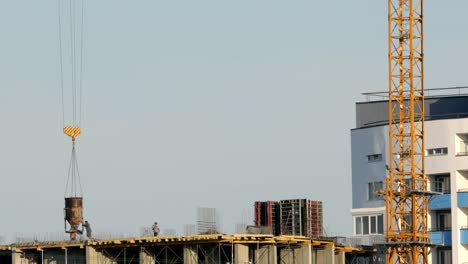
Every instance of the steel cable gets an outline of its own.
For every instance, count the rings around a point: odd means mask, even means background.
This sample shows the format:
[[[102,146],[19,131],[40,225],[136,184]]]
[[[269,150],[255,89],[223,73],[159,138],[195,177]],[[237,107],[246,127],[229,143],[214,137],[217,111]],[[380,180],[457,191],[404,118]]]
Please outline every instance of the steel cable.
[[[68,6],[62,6],[61,0],[57,0],[59,31],[60,67],[60,79],[62,106],[62,115],[63,127],[71,126],[65,133],[73,138],[73,143],[65,191],[65,197],[68,194],[75,197],[80,193],[82,196],[82,189],[75,147],[75,140],[80,131],[76,135],[69,131],[79,130],[82,122],[82,103],[83,71],[83,54],[84,32],[84,0],[68,0]],[[67,26],[69,30],[69,54],[65,55],[64,45],[66,32],[62,34],[62,30],[66,30]],[[63,64],[70,65],[70,69],[69,80],[65,75],[66,71]],[[66,98],[70,98],[71,102],[70,106],[66,107]],[[68,118],[67,117],[66,108],[70,110]],[[69,64],[67,64],[65,57],[69,57]],[[70,25],[62,25],[64,20]]]
[[[64,99],[65,101],[64,92],[64,82],[63,61],[63,56],[62,39],[61,10],[61,6],[60,1],[62,0],[57,0],[58,17],[58,21],[59,47],[60,67],[60,81],[61,93],[62,113],[62,117],[63,127],[65,127],[65,104]]]

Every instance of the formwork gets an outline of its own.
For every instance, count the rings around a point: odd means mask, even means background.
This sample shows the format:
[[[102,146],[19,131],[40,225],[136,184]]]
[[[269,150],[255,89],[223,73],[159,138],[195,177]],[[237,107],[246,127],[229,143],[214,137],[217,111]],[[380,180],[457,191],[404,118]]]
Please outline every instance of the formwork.
[[[255,225],[259,227],[267,227],[270,229],[270,233],[274,235],[280,235],[280,209],[279,202],[271,201],[258,201],[254,203],[255,217]]]
[[[298,263],[319,264],[330,263],[335,258],[334,264],[345,264],[347,259],[353,260],[357,256],[368,254],[372,255],[376,250],[338,244],[330,240],[315,240],[304,237],[289,236],[256,235],[242,234],[234,235],[214,234],[179,237],[163,236],[149,237],[118,238],[106,240],[80,241],[58,241],[25,243],[0,246],[1,263],[26,264],[70,264],[156,264],[167,264],[171,263],[178,264],[208,264],[231,263],[237,264],[250,263],[262,264],[275,263],[293,264]]]
[[[281,227],[280,235],[286,235],[303,236],[311,238],[315,238],[323,236],[323,211],[322,202],[304,199],[293,199],[289,200],[280,200],[280,219]]]

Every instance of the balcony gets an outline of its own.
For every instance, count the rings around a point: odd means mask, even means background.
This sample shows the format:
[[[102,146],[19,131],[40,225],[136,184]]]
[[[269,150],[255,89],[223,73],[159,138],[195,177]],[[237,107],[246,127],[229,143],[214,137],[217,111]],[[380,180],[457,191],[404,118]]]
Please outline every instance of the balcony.
[[[429,205],[429,209],[432,210],[451,209],[450,194],[443,194],[441,195],[437,195],[433,197],[430,201]]]
[[[448,246],[452,245],[452,231],[450,230],[443,230],[441,231],[429,231],[429,235],[430,241],[431,243],[436,244],[440,246]],[[468,240],[468,229],[467,231],[467,242]]]
[[[462,189],[457,192],[457,206],[460,208],[467,208],[468,206],[468,190],[466,189]]]
[[[461,244],[466,245],[468,245],[468,227],[465,226],[460,229],[460,240]]]

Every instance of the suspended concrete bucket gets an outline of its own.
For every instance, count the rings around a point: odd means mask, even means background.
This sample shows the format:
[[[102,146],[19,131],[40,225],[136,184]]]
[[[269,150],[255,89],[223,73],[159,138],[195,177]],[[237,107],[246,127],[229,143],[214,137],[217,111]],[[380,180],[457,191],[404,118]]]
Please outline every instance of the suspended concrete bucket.
[[[83,198],[81,197],[66,197],[65,200],[65,206],[64,210],[65,216],[65,231],[68,233],[81,233],[81,230],[79,230],[79,226],[82,224],[83,216],[83,204],[82,202]],[[67,230],[67,226],[66,223],[68,222],[70,226],[70,230]]]

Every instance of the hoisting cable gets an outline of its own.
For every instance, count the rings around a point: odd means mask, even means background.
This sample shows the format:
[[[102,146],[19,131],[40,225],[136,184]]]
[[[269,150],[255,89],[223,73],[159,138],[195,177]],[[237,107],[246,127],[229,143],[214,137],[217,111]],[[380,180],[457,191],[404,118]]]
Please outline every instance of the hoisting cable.
[[[79,175],[79,172],[77,158],[76,154],[75,145],[72,146],[72,151],[70,161],[66,186],[65,191],[65,197],[67,196],[67,192],[69,184],[70,184],[70,196],[73,197],[81,197],[83,196],[81,183]]]
[[[70,234],[70,239],[75,240],[78,234],[82,234],[83,230],[83,195],[76,151],[76,139],[81,133],[82,111],[83,66],[83,47],[84,25],[84,0],[57,0],[59,35],[60,65],[60,79],[62,110],[63,133],[71,138],[72,142],[72,148],[65,189],[65,199],[64,216],[65,232]]]
[[[83,68],[83,47],[84,25],[84,0],[69,0],[68,2],[61,0],[57,0],[58,15],[59,33],[60,67],[60,79],[62,106],[63,133],[72,139],[72,150],[65,192],[65,196],[75,197],[79,194],[82,195],[78,165],[76,155],[76,139],[81,133],[82,111]],[[68,42],[69,49],[64,49],[66,42]],[[65,61],[69,58],[69,62]],[[66,34],[68,37],[64,38]]]
[[[63,57],[62,38],[62,34],[61,11],[61,7],[60,0],[57,1],[58,19],[58,28],[59,44],[59,48],[60,68],[60,78],[61,96],[62,116],[62,127],[65,127],[65,106],[64,85],[64,80],[63,61]]]
[[[82,1],[81,10],[81,33],[80,42],[81,40],[80,47],[80,73],[79,92],[79,122],[78,124],[81,128],[82,124],[82,94],[83,88],[82,90],[83,78],[83,54],[84,40],[83,42],[84,36],[84,1]]]

